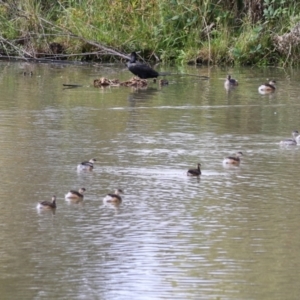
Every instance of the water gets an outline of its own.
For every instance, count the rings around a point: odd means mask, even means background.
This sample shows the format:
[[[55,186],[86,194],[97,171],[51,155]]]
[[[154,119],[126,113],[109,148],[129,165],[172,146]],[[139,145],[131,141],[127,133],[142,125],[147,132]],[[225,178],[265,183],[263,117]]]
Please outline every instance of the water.
[[[171,76],[169,86],[163,87],[151,83],[148,89],[136,91],[126,87],[101,89],[93,88],[93,80],[102,76],[124,80],[132,77],[123,66],[50,65],[0,62],[0,157],[2,189],[0,204],[0,287],[1,299],[230,299],[298,299],[299,293],[300,236],[298,228],[300,204],[297,193],[300,177],[297,164],[300,156],[300,147],[279,147],[279,141],[290,136],[292,130],[299,129],[299,71],[273,68],[263,69],[229,69],[188,67],[172,71],[211,76],[208,81],[186,76]],[[125,190],[121,206],[104,205],[102,198],[117,187]],[[81,187],[87,188],[84,201],[76,204],[64,201],[64,193]],[[256,89],[268,77],[279,81],[275,94],[260,95]],[[244,153],[240,167],[224,168],[222,159],[238,150]],[[38,201],[50,200],[54,194],[58,197],[56,213],[36,211]],[[80,161],[97,158],[93,172],[77,173],[76,166]],[[228,72],[240,81],[239,87],[227,93],[222,83]],[[202,165],[201,179],[186,177],[186,170],[195,167],[199,161]],[[74,89],[64,89],[62,83],[76,83],[84,86]],[[24,70],[33,72],[33,76],[23,76]]]

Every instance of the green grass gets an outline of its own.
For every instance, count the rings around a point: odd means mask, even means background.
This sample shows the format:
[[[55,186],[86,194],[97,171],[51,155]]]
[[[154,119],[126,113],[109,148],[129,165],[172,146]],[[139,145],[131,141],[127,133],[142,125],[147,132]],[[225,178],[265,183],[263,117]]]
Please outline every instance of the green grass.
[[[243,1],[185,0],[131,0],[127,1],[117,0],[89,0],[41,1],[33,0],[15,1],[11,0],[2,3],[0,0],[0,25],[2,30],[1,35],[0,52],[5,53],[36,57],[42,57],[44,52],[49,54],[52,42],[62,44],[65,54],[79,54],[100,50],[87,41],[93,41],[121,52],[128,53],[134,50],[139,51],[147,60],[158,56],[165,62],[185,63],[190,62],[210,64],[222,64],[261,65],[289,63],[297,65],[299,55],[297,49],[288,54],[278,52],[272,37],[277,34],[282,34],[299,22],[300,18],[300,5],[287,0],[265,0],[261,11],[250,11],[249,7],[250,0]],[[79,55],[68,59],[80,59],[85,56]],[[91,59],[97,59],[98,55],[89,55]]]

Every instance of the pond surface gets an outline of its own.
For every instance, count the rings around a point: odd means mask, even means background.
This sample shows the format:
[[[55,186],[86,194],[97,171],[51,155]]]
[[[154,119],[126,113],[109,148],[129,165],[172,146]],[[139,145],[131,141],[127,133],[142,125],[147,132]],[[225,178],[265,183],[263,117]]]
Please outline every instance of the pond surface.
[[[156,68],[160,70],[210,76],[209,81],[190,76],[168,75],[169,85],[163,87],[151,82],[146,90],[119,87],[102,89],[93,87],[93,80],[100,77],[127,79],[133,77],[123,66],[109,65],[97,65],[37,64],[0,62],[0,172],[1,176],[0,221],[0,299],[116,299],[120,300],[169,299],[299,299],[300,231],[299,166],[300,146],[282,147],[278,141],[290,137],[292,130],[300,129],[300,74],[298,70],[242,68],[226,69],[209,67]],[[124,189],[123,201],[119,206],[103,203],[104,196],[116,188]],[[276,93],[260,96],[257,88],[267,77],[277,80]],[[69,190],[86,187],[84,201],[71,204],[63,198]],[[240,167],[223,167],[223,158],[240,150],[244,154]],[[51,199],[52,195],[57,195],[57,211],[37,211],[37,202]],[[95,171],[77,173],[76,168],[78,163],[96,157]],[[223,83],[228,73],[239,80],[239,87],[226,92]],[[202,174],[199,178],[186,176],[187,170],[194,167],[201,162]],[[66,84],[83,84],[81,88],[63,89]],[[33,72],[33,76],[22,76],[24,72]]]

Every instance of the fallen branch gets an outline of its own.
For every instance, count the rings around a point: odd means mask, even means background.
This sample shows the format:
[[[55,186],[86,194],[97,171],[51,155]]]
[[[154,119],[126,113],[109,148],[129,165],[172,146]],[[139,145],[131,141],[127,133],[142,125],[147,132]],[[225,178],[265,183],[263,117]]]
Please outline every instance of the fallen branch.
[[[6,39],[2,36],[0,36],[0,41],[5,44],[9,45],[11,47],[17,52],[20,54],[21,52],[23,55],[25,59],[25,55],[30,56],[28,57],[34,58],[31,54],[17,46],[12,43],[8,40]]]
[[[88,44],[96,47],[104,51],[106,56],[107,54],[117,56],[126,59],[130,59],[130,57],[120,52],[109,47],[103,45],[97,42],[89,40],[81,36],[75,34],[69,30],[56,25],[49,21],[43,18],[40,18],[43,22],[51,26],[59,29],[65,32],[67,32],[69,37],[72,37],[80,40],[83,41]]]

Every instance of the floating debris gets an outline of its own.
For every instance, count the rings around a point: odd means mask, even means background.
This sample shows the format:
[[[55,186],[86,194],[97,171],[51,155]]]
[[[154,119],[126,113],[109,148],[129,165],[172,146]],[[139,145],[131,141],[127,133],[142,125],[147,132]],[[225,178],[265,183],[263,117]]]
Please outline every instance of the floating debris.
[[[120,86],[120,83],[118,79],[108,79],[104,77],[99,78],[101,79],[95,79],[94,82],[94,87],[99,87],[116,86]]]
[[[122,86],[129,87],[144,88],[148,86],[148,81],[145,79],[141,79],[137,77],[134,77],[126,81],[122,82],[121,82],[117,79],[108,79],[104,77],[102,77],[102,78],[94,80],[94,87],[117,87]]]
[[[64,87],[69,88],[73,88],[82,87],[82,85],[78,84],[63,84]]]
[[[132,87],[140,88],[144,88],[148,86],[148,81],[146,79],[142,79],[135,77],[131,78],[130,80],[123,82],[120,83],[121,86]]]

